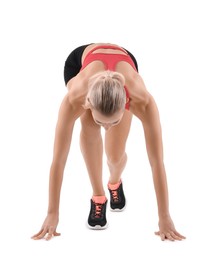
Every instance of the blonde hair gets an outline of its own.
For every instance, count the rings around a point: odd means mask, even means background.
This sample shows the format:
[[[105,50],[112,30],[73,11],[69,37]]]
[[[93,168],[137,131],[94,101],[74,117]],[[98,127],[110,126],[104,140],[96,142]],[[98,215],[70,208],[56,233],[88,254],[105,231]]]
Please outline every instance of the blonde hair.
[[[125,108],[126,100],[126,93],[124,87],[125,83],[125,79],[123,75],[117,72],[109,71],[105,71],[96,74],[90,78],[89,83],[89,90],[87,95],[86,102],[84,108],[92,108],[105,115],[111,115],[116,112],[120,110]]]

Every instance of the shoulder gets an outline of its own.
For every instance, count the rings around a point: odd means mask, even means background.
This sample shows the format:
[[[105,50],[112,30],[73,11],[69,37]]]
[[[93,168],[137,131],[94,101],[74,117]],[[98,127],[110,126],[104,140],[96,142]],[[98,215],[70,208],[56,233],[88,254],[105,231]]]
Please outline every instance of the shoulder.
[[[130,111],[137,116],[141,113],[144,113],[146,108],[149,104],[152,99],[153,99],[152,96],[147,89],[145,84],[141,76],[137,73],[135,73],[130,77],[126,78],[126,86],[128,90],[130,98]]]
[[[86,77],[82,77],[78,75],[76,77],[72,78],[67,87],[68,87],[68,95],[67,93],[69,103],[74,106],[77,105],[83,105],[85,101],[86,96],[88,92],[88,80]]]
[[[149,102],[150,94],[147,89],[144,81],[141,76],[137,73],[133,73],[131,76],[125,77],[126,81],[126,86],[130,95],[130,97],[134,104],[135,103],[143,103],[147,104]]]

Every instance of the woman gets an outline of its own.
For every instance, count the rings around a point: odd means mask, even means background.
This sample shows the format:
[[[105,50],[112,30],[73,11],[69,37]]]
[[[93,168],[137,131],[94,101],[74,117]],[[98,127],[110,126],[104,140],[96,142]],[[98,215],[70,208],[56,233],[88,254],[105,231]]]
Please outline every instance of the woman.
[[[163,153],[161,129],[158,110],[153,98],[147,90],[141,77],[138,73],[138,67],[134,56],[128,51],[114,44],[89,44],[77,48],[70,54],[65,63],[64,77],[68,92],[64,98],[61,105],[56,129],[53,159],[50,172],[49,199],[48,214],[40,231],[31,238],[40,239],[44,237],[48,240],[53,236],[61,235],[56,230],[58,223],[59,201],[64,169],[69,151],[74,123],[80,117],[82,127],[80,138],[81,149],[88,171],[93,191],[93,195],[91,199],[91,207],[88,219],[88,226],[93,229],[103,229],[107,227],[106,212],[107,200],[102,181],[102,161],[103,147],[101,133],[101,126],[105,128],[105,150],[110,173],[108,187],[110,194],[110,206],[113,211],[120,211],[124,209],[126,202],[121,179],[121,175],[126,165],[127,157],[125,150],[126,142],[129,132],[133,115],[140,119],[144,130],[148,155],[153,175],[154,184],[157,200],[159,219],[159,231],[154,233],[160,236],[162,240],[181,240],[185,237],[178,233],[175,228],[169,212],[168,197],[168,192],[165,169],[163,161]]]

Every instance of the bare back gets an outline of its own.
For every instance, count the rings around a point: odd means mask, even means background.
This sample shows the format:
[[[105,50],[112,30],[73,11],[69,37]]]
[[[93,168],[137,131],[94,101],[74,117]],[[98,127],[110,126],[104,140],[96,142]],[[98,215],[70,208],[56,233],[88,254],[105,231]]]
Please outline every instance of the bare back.
[[[139,74],[136,72],[130,64],[124,61],[122,61],[117,63],[115,71],[121,73],[125,78],[125,84],[130,96],[130,111],[135,113],[136,109],[136,105],[138,106],[140,102],[147,102],[149,94],[147,91],[143,81]],[[97,73],[105,70],[103,62],[99,60],[94,61],[81,71],[74,77],[70,80],[67,85],[69,98],[72,104],[81,106],[85,103],[85,99],[87,95],[88,91],[88,82],[90,77]],[[87,54],[95,47],[103,45],[101,42],[97,44],[92,44],[86,47],[83,53],[81,62],[82,64]],[[105,53],[120,54],[124,54],[123,51],[111,49],[99,49],[94,51],[94,53]],[[118,45],[108,44],[104,44],[105,45],[120,47]]]

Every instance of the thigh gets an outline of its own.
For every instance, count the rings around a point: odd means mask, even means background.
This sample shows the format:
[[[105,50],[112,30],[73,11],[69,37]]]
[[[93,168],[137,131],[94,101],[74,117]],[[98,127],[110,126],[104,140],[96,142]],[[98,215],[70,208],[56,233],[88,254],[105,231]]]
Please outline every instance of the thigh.
[[[118,125],[111,127],[107,132],[106,130],[105,139],[105,148],[108,159],[110,157],[111,159],[115,158],[115,160],[122,156],[125,152],[125,148],[131,125],[132,117],[132,113],[126,110],[123,117],[121,121]]]
[[[100,131],[100,126],[95,123],[92,116],[90,109],[87,109],[80,118],[81,122],[82,129],[81,129],[83,132],[83,134],[90,135],[94,135],[98,133],[99,135]]]

